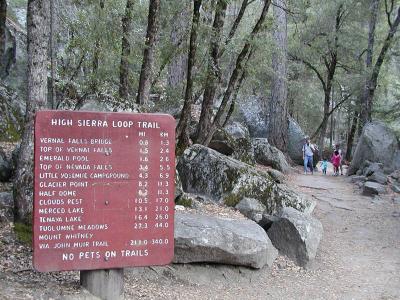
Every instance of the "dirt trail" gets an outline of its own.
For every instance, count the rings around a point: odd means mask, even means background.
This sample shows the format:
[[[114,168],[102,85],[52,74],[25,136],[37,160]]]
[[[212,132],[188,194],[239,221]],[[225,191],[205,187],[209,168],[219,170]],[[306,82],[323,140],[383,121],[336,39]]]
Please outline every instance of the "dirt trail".
[[[293,175],[289,181],[290,185],[318,201],[314,214],[324,225],[324,233],[315,262],[307,269],[299,268],[284,257],[279,256],[272,268],[264,268],[260,270],[252,270],[247,268],[212,265],[173,265],[165,267],[126,269],[125,276],[125,299],[307,299],[400,299],[400,204],[393,202],[390,195],[378,198],[373,198],[361,196],[358,189],[353,185],[347,182],[344,176],[336,177],[317,175]],[[77,272],[49,274],[39,274],[30,270],[14,272],[3,269],[0,273],[0,299],[62,299],[66,294],[68,299],[87,299],[79,287]]]
[[[167,298],[172,299],[344,299],[400,299],[400,205],[393,203],[390,195],[379,198],[363,197],[354,185],[347,182],[345,176],[336,177],[317,175],[296,175],[291,178],[289,184],[318,201],[314,214],[324,225],[324,233],[315,262],[306,270],[295,266],[283,257],[279,257],[272,268],[255,271],[242,268],[211,266],[176,266],[154,269],[151,274],[145,269],[131,271],[130,276],[137,278],[133,286],[128,288],[126,297],[149,299]]]

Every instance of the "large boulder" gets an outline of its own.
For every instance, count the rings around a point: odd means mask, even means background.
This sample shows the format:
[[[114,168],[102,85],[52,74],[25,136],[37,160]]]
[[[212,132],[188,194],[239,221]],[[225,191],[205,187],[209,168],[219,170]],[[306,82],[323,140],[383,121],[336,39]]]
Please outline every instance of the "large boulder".
[[[271,266],[278,254],[264,230],[254,222],[250,220],[239,220],[194,214],[190,214],[177,212],[175,216],[175,250],[174,263],[208,262],[235,265],[248,266],[254,268],[261,268],[265,265]]]
[[[12,165],[10,161],[8,159],[5,153],[0,146],[0,181],[2,182],[6,182],[10,180],[11,179],[12,171]]]
[[[280,150],[273,146],[269,144],[267,138],[258,138],[253,140],[253,145],[255,158],[256,162],[263,165],[270,166],[275,169],[285,173],[289,172],[290,167],[284,155]]]
[[[287,256],[300,266],[305,266],[315,258],[318,246],[322,237],[323,229],[322,225],[320,221],[307,214],[304,214],[292,208],[288,207],[283,209],[279,220],[273,223],[268,232],[268,234],[273,244],[282,254]]]
[[[382,163],[384,171],[390,172],[400,168],[400,162],[398,158],[400,155],[399,144],[394,132],[381,122],[375,121],[366,124],[361,135],[353,156],[353,159],[348,170],[348,175],[354,175],[359,169],[363,167],[363,163],[367,160],[371,162]]]
[[[289,120],[288,142],[287,150],[289,156],[292,160],[294,162],[301,165],[303,164],[303,160],[302,147],[304,143],[305,134],[302,129],[296,122],[296,121],[291,118]]]
[[[274,214],[281,210],[282,207],[290,206],[302,211],[311,212],[315,206],[315,202],[308,198],[302,197],[283,184],[277,184],[267,172],[263,171],[244,163],[219,153],[212,149],[199,145],[194,145],[184,151],[183,155],[180,158],[177,167],[182,183],[182,187],[185,192],[203,195],[216,202],[223,203],[230,206],[235,206],[239,201],[245,197],[257,199],[266,206],[266,213]]]
[[[237,104],[238,114],[234,116],[234,119],[244,123],[248,128],[251,138],[266,138],[267,136],[265,105],[265,101],[262,97],[254,96],[250,96],[245,99],[238,99]]]
[[[241,124],[237,122],[232,122],[223,128],[216,131],[210,143],[209,144],[209,148],[213,149],[225,155],[231,156],[236,159],[249,164],[254,165],[255,161],[253,147],[251,141],[249,132],[247,128]]]

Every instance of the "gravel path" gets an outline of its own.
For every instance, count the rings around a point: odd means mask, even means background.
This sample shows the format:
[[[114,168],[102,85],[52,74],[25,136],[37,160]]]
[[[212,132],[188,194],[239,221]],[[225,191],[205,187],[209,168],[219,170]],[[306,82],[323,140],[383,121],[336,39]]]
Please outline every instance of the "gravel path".
[[[400,299],[400,204],[392,202],[392,194],[377,198],[363,197],[355,186],[347,182],[345,177],[323,176],[318,174],[290,176],[289,184],[318,201],[314,214],[324,225],[324,233],[315,262],[306,269],[298,267],[284,257],[279,256],[272,268],[254,270],[238,267],[199,264],[193,265],[172,265],[164,267],[125,269],[125,299],[361,299]],[[30,249],[15,242],[8,225],[4,225],[0,232],[0,299],[89,299],[88,294],[79,288],[79,276],[77,272],[39,273],[32,271],[30,264],[31,254]]]

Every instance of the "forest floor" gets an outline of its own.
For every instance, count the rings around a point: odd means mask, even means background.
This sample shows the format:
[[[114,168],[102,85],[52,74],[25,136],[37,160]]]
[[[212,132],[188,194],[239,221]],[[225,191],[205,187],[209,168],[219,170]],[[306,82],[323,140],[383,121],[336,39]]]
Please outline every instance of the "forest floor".
[[[284,257],[279,256],[272,267],[259,270],[221,265],[197,264],[179,265],[175,264],[163,267],[139,268],[125,269],[125,299],[132,299],[364,299],[400,299],[400,203],[393,200],[393,195],[372,198],[363,196],[355,185],[348,183],[345,176],[335,177],[318,174],[312,175],[292,174],[287,181],[289,185],[314,198],[318,204],[313,215],[323,223],[324,232],[315,261],[305,269],[298,267]],[[88,293],[79,287],[79,272],[70,272],[38,273],[31,268],[31,248],[16,241],[12,229],[12,224],[2,224],[0,230],[0,299],[90,299]]]

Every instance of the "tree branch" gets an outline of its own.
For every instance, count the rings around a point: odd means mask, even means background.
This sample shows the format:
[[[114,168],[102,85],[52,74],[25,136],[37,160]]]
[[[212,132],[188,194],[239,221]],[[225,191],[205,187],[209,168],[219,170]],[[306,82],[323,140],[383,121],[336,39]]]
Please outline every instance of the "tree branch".
[[[314,71],[321,83],[324,91],[326,91],[326,84],[321,74],[318,70],[317,68],[307,61],[294,55],[289,53],[290,58],[293,60],[295,60],[301,62],[309,68]]]
[[[219,57],[221,57],[225,51],[226,49],[226,47],[230,42],[235,34],[238,27],[242,19],[246,9],[248,5],[248,0],[243,0],[243,1],[238,14],[234,21],[230,30],[227,38],[224,43],[224,47],[220,50]]]
[[[389,9],[388,6],[387,0],[384,1],[385,7],[385,12],[386,14],[389,27],[392,28],[391,14],[393,11],[394,4],[394,0],[391,0],[390,7]]]

